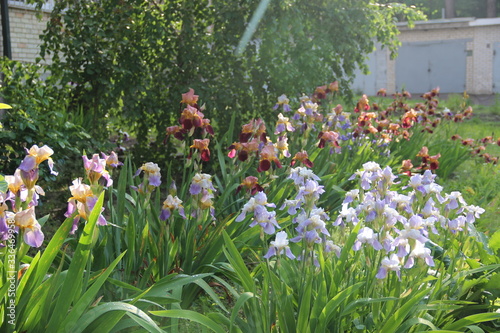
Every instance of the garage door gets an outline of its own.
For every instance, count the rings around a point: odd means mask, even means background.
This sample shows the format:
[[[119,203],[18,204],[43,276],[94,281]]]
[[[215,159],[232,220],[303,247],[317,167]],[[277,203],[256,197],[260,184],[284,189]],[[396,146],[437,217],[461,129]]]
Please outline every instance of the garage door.
[[[404,89],[412,93],[423,93],[439,86],[442,93],[460,93],[465,90],[466,78],[466,44],[468,40],[464,39],[462,40],[419,42],[411,42],[403,43],[399,50],[399,54],[396,60],[396,86],[398,91]]]

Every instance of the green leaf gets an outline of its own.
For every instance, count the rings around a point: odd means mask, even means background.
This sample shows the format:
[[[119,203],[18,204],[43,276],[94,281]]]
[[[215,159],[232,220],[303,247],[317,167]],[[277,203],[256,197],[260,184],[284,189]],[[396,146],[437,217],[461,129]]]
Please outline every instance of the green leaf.
[[[333,315],[340,313],[340,304],[348,297],[352,295],[356,295],[357,290],[359,290],[366,282],[359,282],[350,286],[343,290],[334,297],[326,304],[321,313],[319,317],[318,331],[324,331],[329,322],[336,316]]]
[[[82,332],[91,324],[98,318],[107,314],[105,313],[116,311],[126,313],[132,316],[132,315],[141,319],[138,324],[144,328],[149,332],[159,332],[164,333],[152,319],[144,312],[140,309],[133,305],[121,302],[108,302],[100,305],[92,309],[84,314],[73,327],[72,333],[78,333]]]
[[[500,313],[479,313],[481,314],[476,314],[468,316],[457,321],[451,323],[443,327],[443,329],[448,330],[458,330],[468,326],[484,322],[492,321],[500,319]]]
[[[399,327],[397,332],[395,333],[402,333],[409,332],[411,327],[415,326],[416,325],[425,325],[432,329],[433,330],[438,330],[438,329],[431,321],[421,318],[412,318],[408,320],[407,320]]]
[[[207,277],[211,275],[209,272],[204,274],[198,274],[190,276],[188,275],[168,275],[157,282],[143,295],[144,298],[153,297],[162,297],[166,295],[168,291],[171,291],[176,289],[181,288],[188,284],[194,283],[197,281]]]
[[[238,276],[243,287],[245,291],[255,292],[255,284],[245,264],[241,255],[236,248],[233,242],[228,235],[224,230],[223,235],[225,243],[224,253]]]
[[[388,319],[383,327],[382,326],[381,332],[395,332],[403,322],[407,319],[408,315],[412,312],[416,304],[424,297],[428,294],[428,289],[424,289],[417,293],[407,296],[399,309],[394,312]]]
[[[52,237],[39,260],[37,265],[31,265],[26,273],[26,280],[22,282],[28,286],[28,290],[32,290],[30,286],[39,286],[46,277],[49,270],[52,265],[55,258],[60,252],[60,249],[71,229],[73,224],[73,216],[67,218]],[[33,294],[30,292],[20,294],[20,298],[18,304],[18,309],[23,309],[25,305],[30,303]],[[34,274],[31,273],[32,270]]]
[[[250,299],[254,297],[255,297],[253,293],[247,292],[245,292],[239,296],[232,310],[230,320],[231,323],[229,332],[233,332],[234,324],[237,317],[242,306]]]
[[[92,285],[82,296],[74,306],[61,324],[60,328],[60,332],[67,331],[68,327],[71,327],[71,324],[76,323],[81,316],[84,312],[91,304],[96,298],[97,294],[104,283],[125,254],[126,250],[112,262],[108,268],[106,268]],[[71,328],[71,332],[72,330],[75,328]]]
[[[217,333],[225,333],[225,330],[213,320],[197,312],[189,310],[166,310],[162,311],[150,311],[151,314],[162,317],[174,318],[185,319],[196,322],[208,328]]]
[[[303,294],[300,299],[297,320],[297,328],[299,332],[309,332],[310,330],[309,320],[311,312],[311,307],[312,285],[313,285],[312,278],[312,274],[308,274],[305,282]]]
[[[71,305],[75,300],[76,295],[81,291],[83,273],[86,266],[88,258],[91,252],[92,240],[97,220],[101,212],[101,208],[103,204],[104,196],[104,192],[102,192],[91,213],[81,236],[71,263],[65,280],[62,287],[61,292],[58,298],[51,318],[48,325],[47,331],[52,332],[58,331],[59,325],[63,320],[67,313]]]
[[[8,184],[5,180],[5,176],[0,174],[0,193],[6,193],[8,189]]]
[[[490,247],[493,251],[498,252],[500,249],[500,230],[498,230],[490,237],[489,244]]]
[[[210,297],[214,303],[215,303],[223,310],[228,313],[229,312],[222,302],[221,302],[219,298],[212,288],[203,279],[199,279],[194,281],[194,283],[201,287]]]
[[[117,286],[121,288],[127,289],[136,292],[141,292],[142,290],[134,286],[123,281],[111,278],[108,278],[107,280],[108,282]]]
[[[485,333],[485,331],[479,327],[475,325],[470,325],[465,327],[470,330],[473,333]]]
[[[354,312],[358,309],[366,305],[367,304],[384,302],[397,300],[397,298],[393,297],[386,297],[382,298],[364,298],[358,299],[348,304],[340,314],[341,317],[343,317],[350,314]]]

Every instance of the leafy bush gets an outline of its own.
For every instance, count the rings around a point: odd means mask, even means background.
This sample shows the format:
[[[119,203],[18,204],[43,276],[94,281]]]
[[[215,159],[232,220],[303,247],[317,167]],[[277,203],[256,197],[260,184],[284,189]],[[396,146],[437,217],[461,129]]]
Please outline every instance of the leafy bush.
[[[398,44],[395,16],[412,21],[423,17],[419,12],[400,4],[389,6],[373,5],[364,0],[267,1],[269,7],[259,23],[254,35],[244,44],[245,48],[237,48],[260,1],[201,1],[151,2],[142,0],[124,1],[109,0],[99,1],[74,1],[64,0],[56,3],[43,36],[42,55],[52,57],[51,71],[61,77],[62,82],[74,84],[73,99],[101,123],[106,119],[116,122],[118,127],[129,130],[137,140],[135,155],[137,159],[153,158],[157,161],[167,160],[163,144],[164,128],[175,119],[179,103],[178,96],[190,87],[210,97],[205,102],[214,120],[213,127],[223,129],[234,114],[237,126],[257,115],[269,121],[272,115],[266,110],[276,95],[285,93],[297,100],[305,90],[318,82],[329,82],[333,74],[346,83],[358,67],[364,69],[365,55],[372,52],[377,41],[395,53]],[[348,84],[343,84],[341,89],[348,93]],[[102,126],[96,126],[96,135],[101,133]]]
[[[90,129],[93,125],[94,119],[85,115],[82,109],[77,109],[68,114],[68,107],[71,102],[70,97],[71,87],[62,85],[53,77],[44,73],[44,68],[39,65],[22,63],[2,57],[0,65],[3,76],[3,82],[0,88],[0,95],[4,101],[11,105],[12,109],[6,110],[0,120],[3,126],[0,130],[0,168],[4,174],[13,174],[15,170],[24,156],[23,150],[35,144],[40,146],[46,144],[57,150],[56,162],[61,173],[60,181],[54,185],[68,183],[74,173],[75,165],[80,163],[81,154],[85,150],[92,150],[97,148],[104,149],[104,144],[88,134]],[[55,180],[52,176],[42,173],[43,178]]]

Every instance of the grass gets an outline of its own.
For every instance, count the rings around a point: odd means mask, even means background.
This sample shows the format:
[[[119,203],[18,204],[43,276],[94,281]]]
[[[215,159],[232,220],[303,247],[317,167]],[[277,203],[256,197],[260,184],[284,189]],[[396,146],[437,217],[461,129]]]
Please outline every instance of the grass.
[[[500,164],[486,164],[479,158],[474,158],[467,161],[448,179],[444,181],[444,185],[451,191],[461,191],[466,201],[471,204],[480,206],[486,210],[478,221],[478,228],[487,234],[491,234],[500,228],[500,189]],[[490,135],[497,141],[500,137],[500,98],[497,94],[494,105],[472,105],[474,112],[473,118],[463,122],[451,124],[448,130],[448,134],[458,134],[464,139],[472,139],[479,140]],[[500,146],[496,144],[491,144],[486,147],[486,152],[493,156],[500,157]],[[451,109],[457,105],[457,98],[452,95],[443,104]]]

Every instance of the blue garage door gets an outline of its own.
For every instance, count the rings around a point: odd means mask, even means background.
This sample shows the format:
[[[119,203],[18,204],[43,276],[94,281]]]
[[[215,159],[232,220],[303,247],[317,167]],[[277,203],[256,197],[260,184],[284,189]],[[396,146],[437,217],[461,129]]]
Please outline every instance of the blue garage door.
[[[468,40],[464,39],[462,40],[419,42],[412,42],[404,43],[399,50],[399,54],[396,60],[396,86],[399,92],[404,89],[412,93],[423,93],[439,86],[442,93],[460,93],[465,90],[466,78],[466,44]]]

